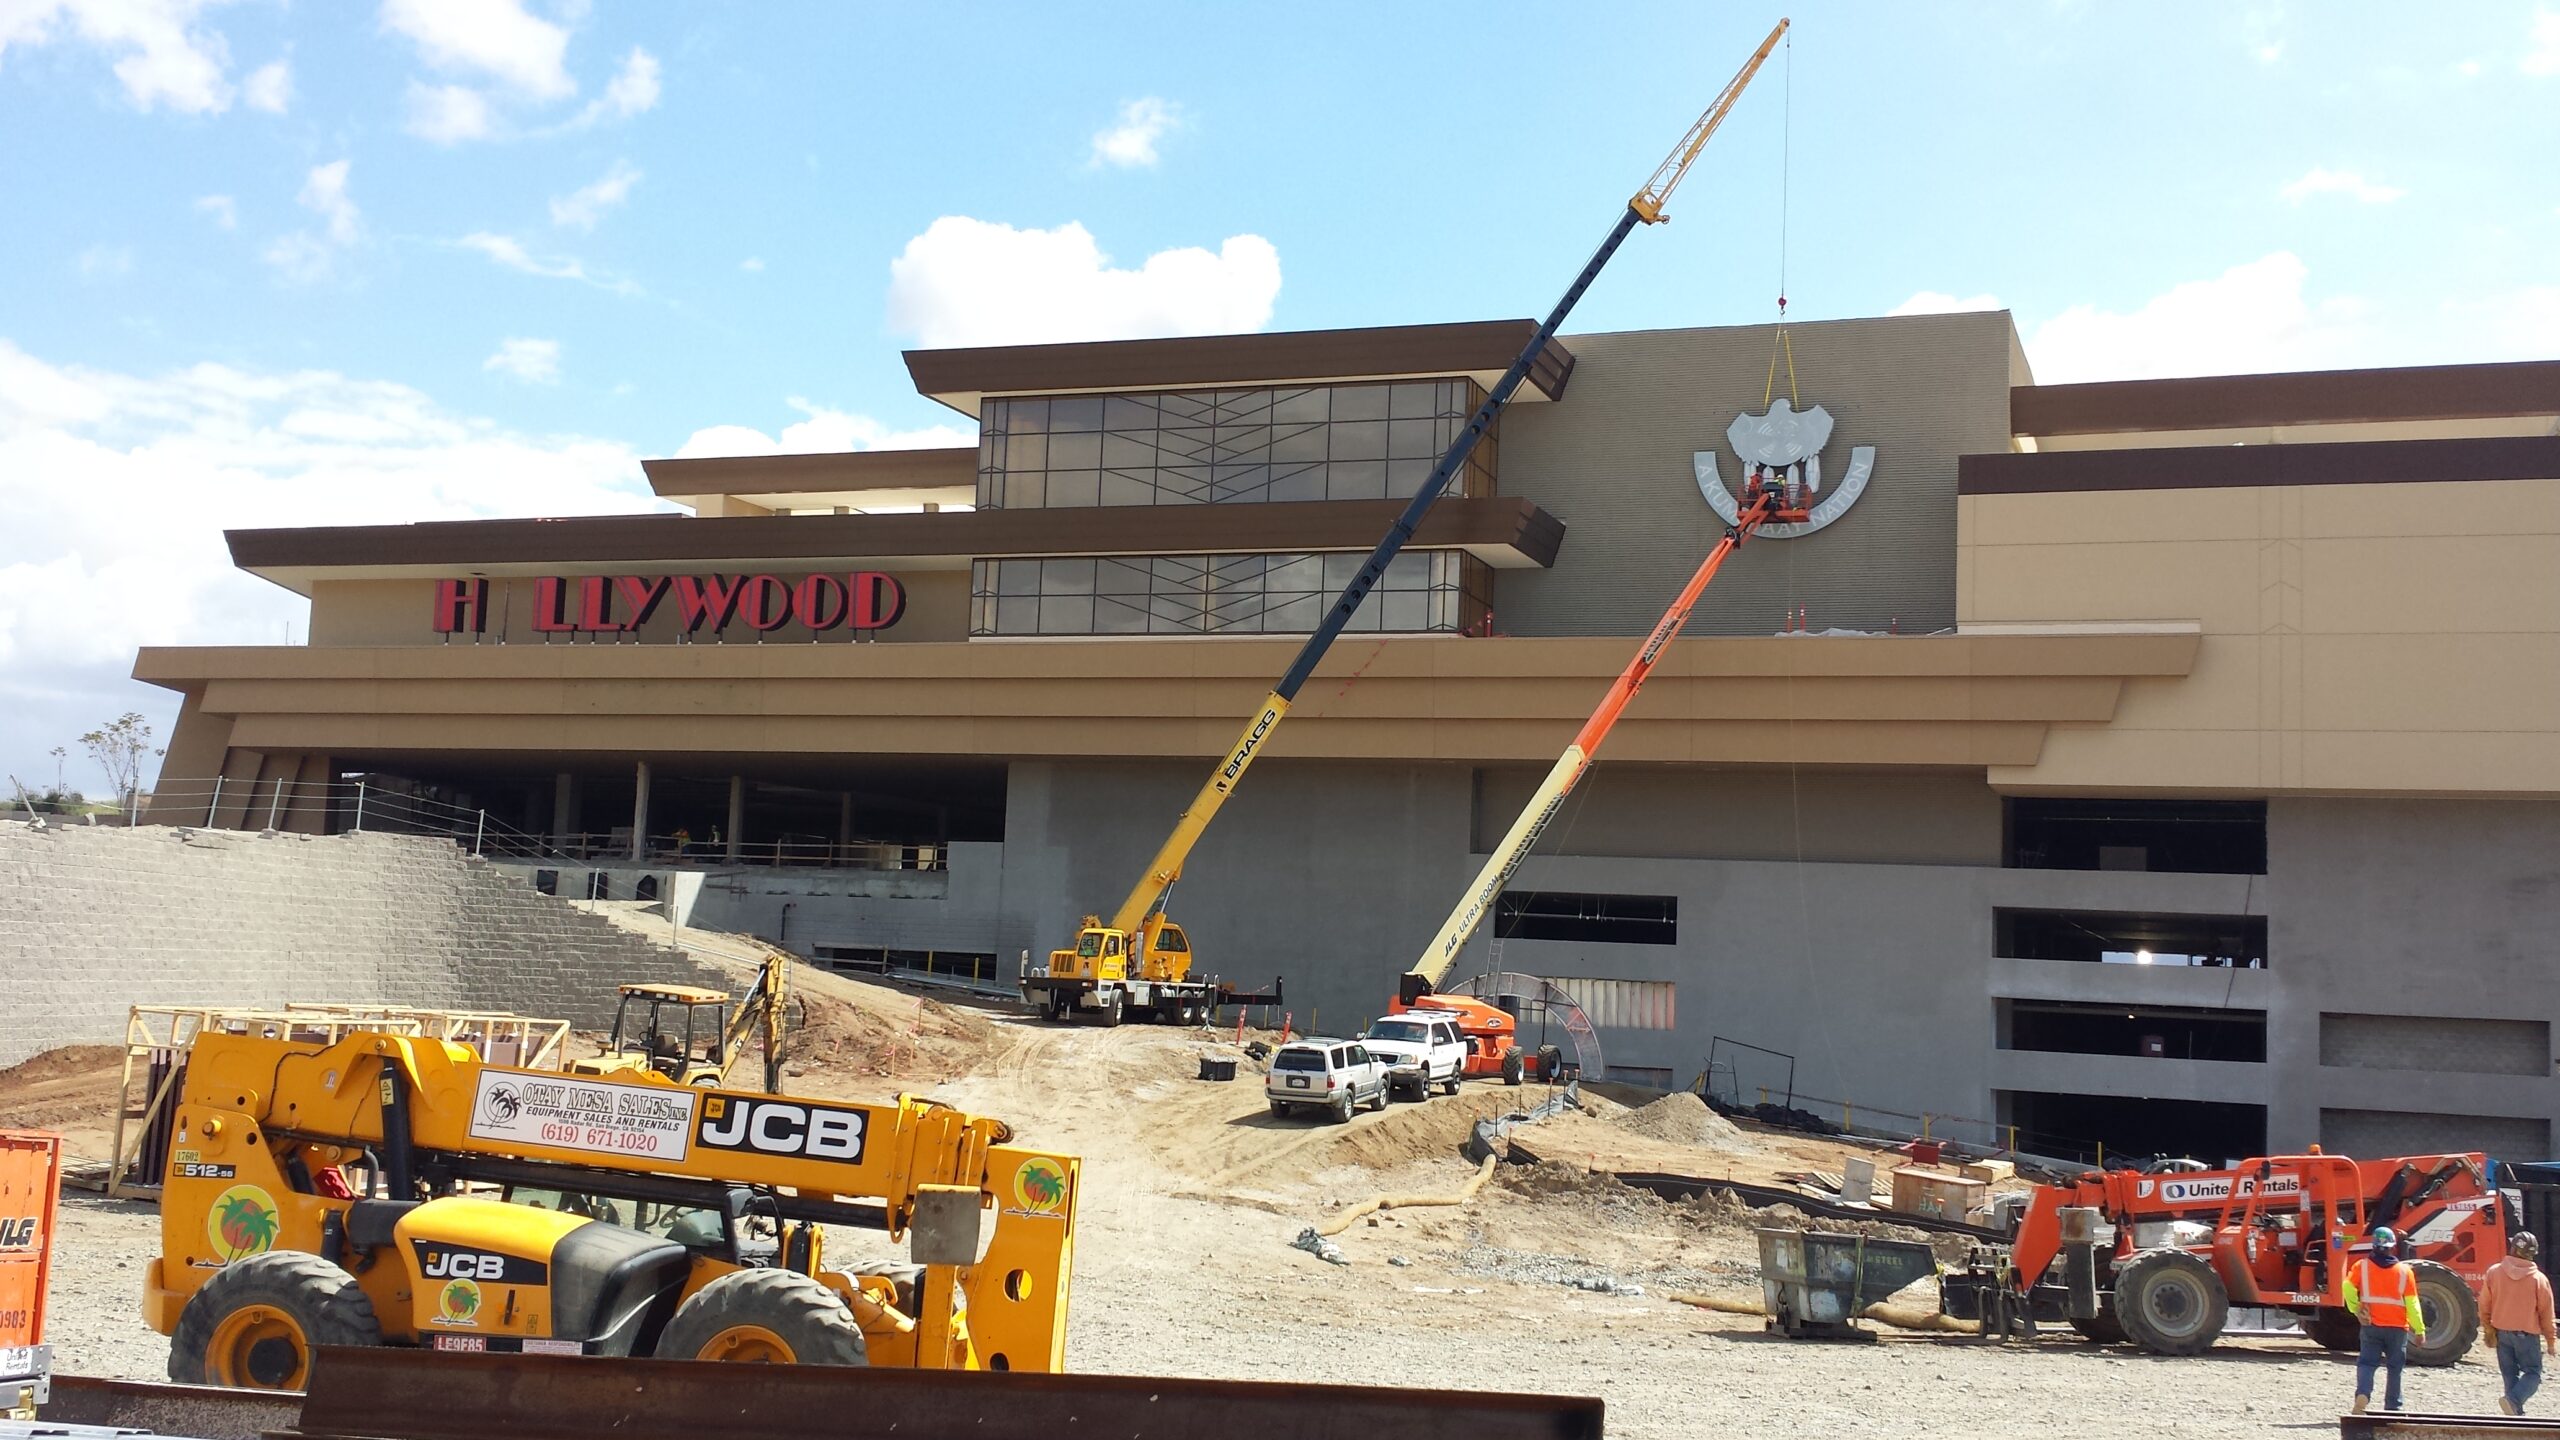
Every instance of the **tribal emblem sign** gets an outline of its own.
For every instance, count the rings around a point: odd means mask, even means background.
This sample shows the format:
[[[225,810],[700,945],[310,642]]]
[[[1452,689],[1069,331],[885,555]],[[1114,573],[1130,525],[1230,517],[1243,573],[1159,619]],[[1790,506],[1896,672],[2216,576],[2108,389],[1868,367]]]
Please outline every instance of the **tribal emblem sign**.
[[[1739,485],[1729,486],[1719,471],[1717,453],[1709,449],[1693,453],[1696,480],[1707,502],[1729,526],[1740,519],[1739,491],[1755,482],[1784,489],[1789,509],[1807,509],[1805,520],[1762,525],[1759,535],[1789,539],[1818,531],[1841,517],[1864,492],[1872,473],[1876,451],[1871,445],[1852,448],[1847,468],[1827,490],[1820,457],[1834,430],[1834,419],[1820,404],[1798,413],[1788,399],[1779,398],[1762,415],[1740,414],[1725,433],[1740,465]]]

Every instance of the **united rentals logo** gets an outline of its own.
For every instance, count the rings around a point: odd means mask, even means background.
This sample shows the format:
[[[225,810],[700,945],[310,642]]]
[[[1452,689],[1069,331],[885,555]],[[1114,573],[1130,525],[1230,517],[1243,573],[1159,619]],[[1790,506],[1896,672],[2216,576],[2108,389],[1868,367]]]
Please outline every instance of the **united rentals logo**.
[[[1829,442],[1836,422],[1820,404],[1799,413],[1788,399],[1779,398],[1762,414],[1741,413],[1725,433],[1741,467],[1742,489],[1757,485],[1778,489],[1785,496],[1785,509],[1807,511],[1804,520],[1762,525],[1757,534],[1777,538],[1793,538],[1813,533],[1833,523],[1861,497],[1873,471],[1876,450],[1871,445],[1852,448],[1848,467],[1827,495],[1820,455]],[[1706,501],[1729,526],[1738,522],[1741,513],[1739,495],[1722,477],[1714,450],[1702,450],[1692,456],[1697,481]]]
[[[1062,1214],[1068,1198],[1069,1182],[1063,1165],[1045,1158],[1032,1158],[1022,1163],[1014,1177],[1013,1190],[1021,1208],[1011,1213],[1034,1217],[1055,1217]]]

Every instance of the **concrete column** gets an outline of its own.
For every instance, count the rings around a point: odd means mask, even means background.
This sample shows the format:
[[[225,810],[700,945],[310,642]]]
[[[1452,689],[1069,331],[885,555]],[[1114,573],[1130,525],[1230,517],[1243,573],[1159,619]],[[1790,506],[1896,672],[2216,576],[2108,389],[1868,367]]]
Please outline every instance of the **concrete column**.
[[[725,861],[735,864],[740,859],[745,805],[745,784],[743,776],[733,774],[730,778],[727,827],[725,839]]]
[[[647,856],[648,811],[651,774],[649,763],[644,760],[637,762],[635,799],[633,813],[630,858],[635,861],[645,860]]]
[[[854,806],[852,793],[848,791],[840,793],[840,808],[836,860],[840,864],[846,860],[853,838]]]
[[[555,776],[554,796],[552,811],[552,829],[555,846],[566,846],[569,837],[578,830],[578,795],[575,776],[568,772],[558,772]]]

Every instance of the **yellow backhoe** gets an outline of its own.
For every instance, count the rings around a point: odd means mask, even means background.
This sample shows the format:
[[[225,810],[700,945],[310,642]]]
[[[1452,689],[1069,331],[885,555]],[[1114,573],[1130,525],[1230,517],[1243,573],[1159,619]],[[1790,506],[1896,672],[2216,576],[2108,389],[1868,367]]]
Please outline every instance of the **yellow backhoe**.
[[[621,985],[614,1027],[605,1051],[571,1063],[568,1073],[589,1076],[654,1073],[681,1085],[723,1086],[751,1039],[762,1038],[764,1090],[779,1092],[786,1041],[785,993],[790,955],[776,947],[766,946],[756,985],[732,1015],[730,994],[701,987],[647,983]]]

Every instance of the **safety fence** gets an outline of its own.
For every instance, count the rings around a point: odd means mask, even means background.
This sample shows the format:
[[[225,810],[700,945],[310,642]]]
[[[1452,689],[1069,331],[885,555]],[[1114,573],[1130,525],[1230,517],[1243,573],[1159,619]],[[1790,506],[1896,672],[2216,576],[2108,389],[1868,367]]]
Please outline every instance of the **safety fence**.
[[[948,868],[948,847],[865,840],[842,842],[819,835],[786,833],[734,843],[714,835],[701,838],[682,828],[634,839],[631,829],[544,835],[518,827],[487,808],[449,799],[407,782],[364,776],[328,780],[272,779],[252,780],[218,776],[204,779],[165,778],[151,791],[133,796],[118,818],[128,827],[149,820],[206,829],[413,834],[447,839],[473,854],[499,859],[574,865],[657,864],[697,868],[737,865],[940,871]]]

